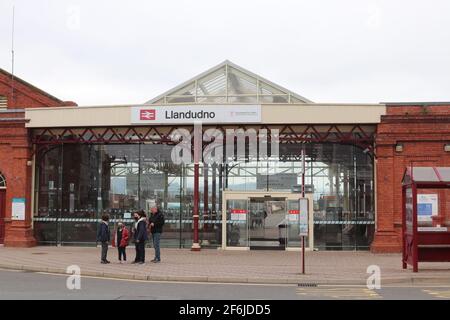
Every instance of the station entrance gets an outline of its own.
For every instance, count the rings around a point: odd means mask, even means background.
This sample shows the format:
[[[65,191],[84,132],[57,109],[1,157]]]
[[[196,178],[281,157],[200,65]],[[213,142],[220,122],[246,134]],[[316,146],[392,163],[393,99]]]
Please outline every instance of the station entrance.
[[[70,108],[30,109],[26,113],[34,150],[33,222],[34,235],[40,244],[96,244],[96,233],[99,217],[105,213],[132,226],[131,212],[145,208],[148,201],[159,203],[167,221],[161,241],[163,247],[190,248],[195,251],[206,247],[298,249],[300,245],[295,223],[299,194],[290,192],[302,184],[310,195],[310,217],[314,216],[314,226],[311,225],[310,246],[322,250],[367,250],[372,240],[375,221],[374,146],[377,125],[387,109],[382,104],[368,105],[316,104],[227,61],[222,64],[141,105]],[[234,198],[224,201],[222,197],[224,191]],[[201,117],[202,126],[197,125],[193,115]],[[243,194],[240,198],[229,192]]]
[[[299,227],[300,215],[307,214],[304,209],[300,209],[300,204],[301,194],[297,193],[273,192],[258,192],[224,191],[222,196],[223,202],[223,207],[222,226],[222,248],[232,250],[300,250],[301,244],[299,234]],[[313,235],[312,194],[306,194],[304,198],[308,198],[309,224],[310,233],[307,239],[308,249],[313,249]]]

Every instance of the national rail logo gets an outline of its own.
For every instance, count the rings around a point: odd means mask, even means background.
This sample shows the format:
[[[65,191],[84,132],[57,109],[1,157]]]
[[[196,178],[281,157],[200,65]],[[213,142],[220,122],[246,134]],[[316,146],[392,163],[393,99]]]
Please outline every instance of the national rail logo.
[[[156,120],[156,110],[154,109],[141,109],[140,112],[140,120]]]

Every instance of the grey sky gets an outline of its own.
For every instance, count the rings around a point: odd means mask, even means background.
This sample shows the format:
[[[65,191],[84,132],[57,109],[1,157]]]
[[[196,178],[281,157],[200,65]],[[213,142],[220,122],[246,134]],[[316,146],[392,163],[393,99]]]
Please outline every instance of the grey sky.
[[[12,4],[16,9],[16,75],[62,99],[75,101],[82,105],[142,103],[219,63],[227,59],[316,102],[442,101],[450,101],[450,0],[416,1],[391,1],[333,0],[298,1],[241,0],[141,1],[137,0],[121,1],[1,0],[0,5],[0,67],[11,71],[11,30]]]

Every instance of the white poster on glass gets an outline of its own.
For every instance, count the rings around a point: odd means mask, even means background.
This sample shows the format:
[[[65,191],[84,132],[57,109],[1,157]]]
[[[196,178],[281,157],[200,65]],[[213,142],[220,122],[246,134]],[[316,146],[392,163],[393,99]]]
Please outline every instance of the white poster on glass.
[[[437,216],[438,214],[438,194],[418,194],[417,197],[417,213],[418,221],[430,221],[432,220],[432,216]]]

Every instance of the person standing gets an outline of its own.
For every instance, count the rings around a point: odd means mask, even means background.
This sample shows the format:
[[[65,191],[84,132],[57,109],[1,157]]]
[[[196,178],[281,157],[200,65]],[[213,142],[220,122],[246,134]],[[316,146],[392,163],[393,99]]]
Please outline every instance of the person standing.
[[[102,216],[102,220],[99,225],[97,232],[97,241],[102,243],[101,244],[101,263],[104,264],[108,264],[110,263],[107,259],[108,243],[109,245],[110,237],[110,231],[108,223],[109,219],[109,215],[107,214],[103,214]]]
[[[139,253],[138,248],[138,242],[136,242],[137,231],[137,227],[139,219],[139,215],[138,212],[134,212],[133,217],[135,221],[133,224],[132,231],[132,238],[135,245],[135,258],[132,264],[137,263],[140,261]]]
[[[145,212],[142,210],[138,212],[139,219],[137,223],[135,240],[137,248],[137,259],[136,263],[140,264],[144,264],[145,262],[145,244],[148,239],[147,230],[147,218]]]
[[[164,216],[162,212],[158,209],[159,208],[155,206],[151,208],[151,216],[149,220],[149,228],[152,235],[152,239],[154,247],[155,252],[155,256],[153,260],[150,261],[154,263],[158,263],[161,261],[160,252],[160,243],[161,235],[163,230],[163,226],[165,222]]]
[[[122,221],[118,221],[118,228],[116,232],[115,239],[115,245],[117,246],[118,250],[118,258],[120,263],[122,263],[122,257],[124,262],[126,262],[126,248],[128,245],[129,236],[129,232],[127,228],[124,225]]]

